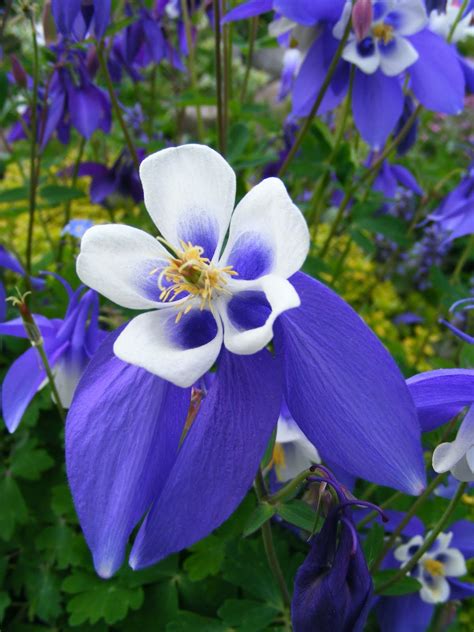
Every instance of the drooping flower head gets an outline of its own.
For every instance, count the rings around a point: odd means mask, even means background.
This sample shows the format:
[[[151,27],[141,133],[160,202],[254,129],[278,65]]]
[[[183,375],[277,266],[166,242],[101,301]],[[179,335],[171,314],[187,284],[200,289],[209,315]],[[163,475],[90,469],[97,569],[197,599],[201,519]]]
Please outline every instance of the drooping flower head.
[[[74,40],[81,40],[92,33],[95,37],[99,38],[104,35],[110,20],[111,0],[52,0],[51,7],[54,19],[59,32],[66,38],[70,38]]]
[[[473,234],[474,230],[474,217],[472,210],[474,207],[474,163],[472,163],[466,171],[465,175],[460,182],[446,197],[435,212],[431,213],[429,217],[432,221],[444,231],[449,234],[448,239],[451,241],[463,236]]]
[[[99,329],[98,318],[99,303],[97,294],[89,290],[85,292],[83,285],[74,292],[64,280],[60,279],[69,296],[69,303],[64,319],[48,319],[38,314],[34,318],[44,342],[44,348],[54,375],[55,383],[62,405],[66,408],[70,407],[75,389],[90,359],[103,339],[104,333]],[[9,369],[2,384],[2,414],[9,432],[15,432],[27,407],[37,391],[47,384],[46,373],[36,348],[31,347],[14,362]],[[0,335],[12,336],[20,338],[28,337],[21,317],[0,324]]]

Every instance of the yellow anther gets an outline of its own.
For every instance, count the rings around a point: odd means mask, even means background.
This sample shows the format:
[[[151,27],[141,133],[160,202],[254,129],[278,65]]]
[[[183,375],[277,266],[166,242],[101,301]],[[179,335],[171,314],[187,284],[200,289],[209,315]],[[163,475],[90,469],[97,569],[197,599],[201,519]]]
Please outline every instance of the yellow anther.
[[[375,38],[383,41],[384,45],[386,45],[391,42],[394,38],[394,31],[393,27],[387,24],[383,23],[378,23],[373,26],[372,31]]]
[[[437,560],[432,559],[428,559],[423,562],[424,569],[433,577],[439,577],[444,576],[444,565]]]
[[[162,269],[156,268],[151,271],[150,276],[159,272],[157,283],[161,291],[159,299],[163,302],[185,299],[179,304],[180,310],[176,317],[176,323],[193,308],[193,299],[198,299],[200,310],[208,309],[213,311],[212,299],[214,294],[230,293],[226,288],[228,278],[237,275],[232,266],[227,266],[220,268],[216,267],[208,258],[203,256],[204,249],[189,242],[180,241],[181,250],[174,250],[176,256],[170,256],[168,265]],[[182,302],[187,303],[184,308]]]

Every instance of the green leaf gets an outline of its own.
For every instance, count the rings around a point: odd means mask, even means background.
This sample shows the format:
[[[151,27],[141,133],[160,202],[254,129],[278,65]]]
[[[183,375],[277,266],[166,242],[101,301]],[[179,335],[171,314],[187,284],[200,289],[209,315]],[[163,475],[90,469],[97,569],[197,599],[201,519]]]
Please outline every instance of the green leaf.
[[[228,625],[233,627],[237,626],[241,629],[245,629],[246,632],[258,632],[267,628],[279,613],[277,609],[256,601],[245,599],[227,599],[218,611],[219,617]]]
[[[0,592],[0,622],[3,621],[4,616],[7,608],[10,605],[11,601],[10,597],[9,597],[8,593],[4,592]]]
[[[148,586],[145,590],[145,598],[143,606],[139,610],[130,613],[125,621],[119,629],[123,632],[137,632],[137,630],[164,630],[167,623],[176,619],[179,612],[178,592],[176,582],[172,581],[166,581],[156,585]]]
[[[40,532],[35,541],[36,546],[39,551],[48,552],[48,557],[56,562],[58,569],[64,569],[72,565],[78,565],[83,560],[88,558],[87,553],[87,549],[83,537],[77,534],[63,522],[57,525],[47,527]]]
[[[363,548],[366,560],[369,567],[377,559],[381,552],[384,544],[384,527],[377,522],[374,522],[371,527],[366,537],[363,542]]]
[[[414,593],[420,590],[421,584],[414,578],[410,576],[405,576],[394,584],[379,594],[386,596],[397,596]],[[378,572],[373,576],[374,585],[375,591],[378,591],[380,587],[388,581],[398,573],[399,569],[386,569]]]
[[[200,581],[211,575],[215,575],[220,571],[225,555],[225,542],[213,534],[191,547],[191,553],[184,563],[184,569],[186,570],[191,581]]]
[[[110,37],[121,31],[136,21],[136,17],[132,17],[124,18],[125,19],[115,21],[107,27],[105,34],[106,37]]]
[[[462,345],[460,356],[460,367],[470,369],[474,368],[474,345],[466,343]]]
[[[13,202],[22,201],[28,199],[29,191],[27,187],[16,187],[14,188],[6,189],[0,192],[0,203]]]
[[[191,612],[186,612],[182,611],[175,620],[169,623],[166,628],[166,632],[229,632],[227,627],[221,622],[215,619],[200,616]]]
[[[62,585],[64,592],[76,595],[67,602],[67,610],[70,614],[69,621],[70,625],[74,626],[89,622],[93,624],[102,619],[110,626],[125,618],[130,609],[135,610],[139,609],[143,603],[144,593],[141,587],[131,588],[121,585],[118,580],[110,580],[105,582],[93,575],[77,572],[65,579]]]
[[[5,104],[8,94],[8,90],[9,84],[6,72],[1,70],[0,75],[0,110],[2,110]]]
[[[8,541],[12,536],[17,524],[22,524],[26,522],[28,515],[27,508],[22,494],[16,482],[10,475],[4,477],[0,481],[0,507],[2,508],[0,512],[0,537]]]
[[[31,618],[36,616],[45,621],[49,621],[53,620],[61,613],[60,578],[49,568],[40,567],[28,573],[26,585],[26,589],[28,600],[28,608]]]
[[[44,449],[36,447],[39,442],[35,439],[29,439],[28,441],[16,449],[12,455],[12,460],[11,471],[14,475],[27,480],[39,480],[41,473],[51,468],[54,464],[53,460]]]
[[[39,192],[44,201],[53,206],[66,202],[78,199],[85,197],[85,192],[79,189],[58,185],[47,185],[42,187]]]
[[[407,236],[406,224],[401,220],[392,216],[384,215],[385,216],[367,217],[358,219],[356,223],[358,228],[369,230],[372,233],[378,233],[395,242],[402,247],[406,247],[409,243]]]
[[[227,157],[230,163],[232,163],[242,156],[250,140],[250,132],[248,126],[242,123],[237,123],[231,126],[228,136],[228,143],[229,151]]]
[[[279,505],[277,511],[278,515],[291,524],[310,532],[314,529],[316,518],[316,513],[308,504],[303,501],[296,499],[284,504]]]
[[[258,529],[274,515],[276,514],[277,508],[276,506],[266,502],[263,502],[258,505],[245,526],[244,532],[243,533],[244,537],[252,534]]]

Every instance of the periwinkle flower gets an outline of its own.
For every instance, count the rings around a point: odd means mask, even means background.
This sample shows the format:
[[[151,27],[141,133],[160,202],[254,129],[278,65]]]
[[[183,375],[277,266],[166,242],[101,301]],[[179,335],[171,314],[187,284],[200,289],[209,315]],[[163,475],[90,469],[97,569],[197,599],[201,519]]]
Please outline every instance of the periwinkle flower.
[[[472,210],[474,207],[474,163],[472,163],[467,170],[459,185],[450,192],[443,201],[437,210],[428,216],[440,229],[448,233],[448,240],[450,241],[463,236],[472,234],[474,231],[474,217]]]
[[[66,455],[68,474],[79,517],[99,575],[110,577],[121,565],[129,535],[145,514],[129,558],[133,568],[142,568],[203,538],[231,514],[247,492],[279,418],[283,396],[293,419],[323,457],[351,473],[417,494],[422,489],[424,475],[417,417],[403,378],[385,349],[350,307],[326,287],[298,271],[309,249],[307,224],[278,179],[268,178],[253,188],[233,211],[236,176],[224,159],[206,146],[187,145],[160,151],[145,159],[140,170],[146,207],[162,236],[158,240],[142,231],[122,225],[93,226],[83,237],[76,268],[82,281],[128,309],[148,310],[108,338],[93,358],[77,390],[66,426]],[[206,372],[217,362],[215,377],[187,423],[192,387],[198,388]],[[265,348],[273,338],[274,355]]]
[[[368,505],[356,500],[347,500],[340,488],[330,479],[322,479],[334,488],[339,497],[339,504],[331,508],[321,530],[311,541],[311,549],[306,559],[296,573],[291,611],[294,632],[335,632],[362,632],[369,613],[373,591],[372,581],[351,512],[351,505]]]
[[[412,570],[410,574],[420,582],[421,586],[418,592],[406,595],[380,598],[376,606],[376,612],[381,632],[414,632],[429,629],[437,605],[452,600],[460,600],[474,597],[474,586],[470,583],[464,582],[458,579],[467,573],[466,560],[474,556],[474,525],[469,520],[461,520],[451,524],[446,531],[439,534],[430,548],[426,551]],[[384,568],[397,568],[407,563],[424,543],[429,533],[425,533],[423,524],[419,519],[410,521],[410,529],[405,529],[402,535],[403,541],[387,557],[384,563]],[[398,520],[392,522],[394,527],[403,518],[403,514],[398,514]]]
[[[70,38],[74,40],[83,40],[88,34],[93,33],[95,37],[100,38],[104,35],[110,20],[111,0],[52,0],[51,5],[52,13],[58,29],[61,34],[66,38]]]
[[[89,290],[85,292],[83,285],[74,292],[65,281],[61,280],[69,295],[69,303],[64,319],[48,319],[38,314],[34,318],[42,337],[45,351],[54,375],[55,383],[63,407],[69,407],[77,384],[89,361],[101,342],[104,334],[99,328],[98,321],[99,302],[97,294]],[[10,432],[15,432],[27,407],[37,391],[47,383],[46,373],[36,347],[31,347],[11,365],[2,383],[2,412],[5,423]],[[21,317],[0,324],[0,335],[12,336],[20,338],[28,337]]]

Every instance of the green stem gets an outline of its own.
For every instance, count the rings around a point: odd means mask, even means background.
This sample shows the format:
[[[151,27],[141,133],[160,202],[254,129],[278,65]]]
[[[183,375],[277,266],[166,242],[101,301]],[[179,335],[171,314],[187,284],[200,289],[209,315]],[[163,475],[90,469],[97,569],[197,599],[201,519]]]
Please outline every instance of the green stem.
[[[460,7],[455,20],[451,28],[447,39],[448,43],[451,43],[453,37],[457,27],[462,18],[464,12],[467,7],[468,3],[468,0],[464,0],[461,6]]]
[[[215,66],[216,82],[217,104],[218,141],[219,152],[225,156],[226,146],[224,119],[223,88],[222,81],[222,62],[221,39],[221,31],[220,0],[213,0],[214,18],[215,50]]]
[[[285,500],[289,497],[293,496],[298,490],[301,484],[305,482],[308,477],[314,474],[313,470],[308,469],[298,475],[283,487],[279,490],[273,494],[265,498],[266,502],[273,504],[277,504],[280,502]]]
[[[438,486],[443,482],[447,475],[446,473],[443,473],[434,478],[424,491],[415,501],[410,509],[388,539],[382,551],[372,565],[371,570],[373,573],[377,570],[385,557],[390,550],[405,527],[416,513],[418,509]]]
[[[349,20],[341,40],[329,67],[327,74],[315,101],[309,115],[300,129],[295,141],[279,171],[279,177],[281,177],[287,172],[288,168],[301,145],[311,125],[313,119],[317,113],[334,75],[351,31],[352,25],[352,20]]]
[[[188,56],[188,69],[190,84],[195,97],[197,93],[197,80],[195,62],[195,52],[192,34],[192,26],[187,0],[181,0],[181,5],[182,13],[185,29],[187,45],[189,53]],[[201,107],[199,104],[196,104],[197,134],[199,142],[202,142],[204,135]]]
[[[37,173],[36,165],[37,151],[37,110],[38,98],[39,76],[39,56],[34,17],[32,11],[30,14],[30,21],[32,30],[33,52],[33,90],[31,112],[30,165],[29,209],[29,215],[27,237],[26,258],[26,270],[28,275],[31,275],[32,265],[32,259],[33,239],[36,205]]]
[[[285,579],[278,559],[274,545],[270,522],[268,521],[261,526],[262,537],[267,558],[268,563],[274,577],[279,587],[285,607],[289,608],[291,603],[291,599]],[[267,492],[263,474],[259,467],[255,481],[255,488],[258,500],[261,502],[267,497]]]
[[[424,554],[431,548],[437,537],[443,530],[448,523],[464,493],[468,483],[461,483],[455,495],[450,502],[446,510],[429,534],[422,545],[411,559],[400,568],[399,572],[395,574],[392,578],[380,586],[376,592],[381,595],[390,587],[402,579],[413,569]]]
[[[258,30],[258,16],[251,18],[250,25],[247,61],[245,73],[242,88],[240,99],[243,104],[246,98],[253,59],[256,38]]]
[[[97,47],[97,54],[102,73],[105,79],[106,84],[112,104],[113,109],[123,133],[125,141],[131,155],[135,167],[138,172],[139,169],[140,161],[136,149],[124,120],[121,108],[116,94],[114,89],[112,80],[109,72],[104,54],[104,42],[100,41]]]
[[[471,235],[465,248],[458,261],[452,276],[452,282],[458,282],[465,265],[469,258],[474,248],[474,235]]]
[[[73,188],[77,185],[78,174],[83,155],[86,142],[85,138],[81,136],[78,153],[76,159],[73,169],[71,184]],[[56,265],[57,269],[61,268],[62,259],[66,241],[66,235],[62,235],[60,239],[57,256]],[[70,222],[71,218],[72,200],[69,200],[65,203],[63,225],[65,227]]]
[[[66,419],[66,414],[59,395],[55,382],[54,378],[47,356],[44,349],[43,342],[35,346],[39,354],[47,376],[53,394],[53,398],[57,407],[60,417],[64,423]]]

